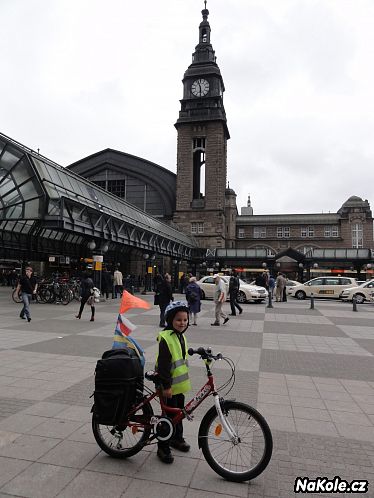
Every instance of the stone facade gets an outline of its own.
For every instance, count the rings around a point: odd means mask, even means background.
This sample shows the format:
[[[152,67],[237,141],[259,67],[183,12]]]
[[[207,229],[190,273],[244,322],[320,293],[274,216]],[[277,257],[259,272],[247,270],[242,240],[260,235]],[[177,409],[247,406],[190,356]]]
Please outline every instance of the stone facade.
[[[237,248],[256,248],[263,247],[268,249],[269,253],[276,254],[290,247],[305,253],[307,248],[359,248],[374,249],[373,234],[373,219],[369,203],[356,196],[351,196],[336,213],[292,215],[263,215],[241,216],[236,217],[237,233]]]

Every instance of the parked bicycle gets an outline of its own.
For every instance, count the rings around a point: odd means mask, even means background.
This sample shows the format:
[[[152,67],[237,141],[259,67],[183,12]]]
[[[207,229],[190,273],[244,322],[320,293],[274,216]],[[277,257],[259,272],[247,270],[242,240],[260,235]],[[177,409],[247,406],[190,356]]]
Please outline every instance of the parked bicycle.
[[[138,399],[129,411],[121,416],[121,422],[112,426],[99,424],[94,413],[92,420],[93,433],[100,448],[112,457],[121,458],[131,457],[148,445],[172,439],[176,424],[185,418],[192,420],[194,410],[211,394],[214,399],[214,406],[210,408],[201,421],[198,436],[198,443],[209,466],[217,473],[228,480],[240,482],[254,479],[264,471],[271,459],[273,444],[271,431],[264,417],[254,408],[244,403],[225,399],[219,396],[218,392],[227,388],[229,393],[235,383],[235,366],[231,359],[224,357],[219,353],[214,355],[210,349],[201,347],[196,350],[188,349],[189,356],[198,354],[205,363],[208,381],[186,405],[183,409],[173,408],[166,405],[162,396],[158,373],[151,371],[145,373],[145,378],[155,384],[155,391],[144,386],[145,394],[139,389]],[[231,368],[231,376],[223,385],[216,389],[213,375],[210,368],[213,361],[225,360]],[[160,402],[161,414],[155,416],[151,403],[155,398]]]

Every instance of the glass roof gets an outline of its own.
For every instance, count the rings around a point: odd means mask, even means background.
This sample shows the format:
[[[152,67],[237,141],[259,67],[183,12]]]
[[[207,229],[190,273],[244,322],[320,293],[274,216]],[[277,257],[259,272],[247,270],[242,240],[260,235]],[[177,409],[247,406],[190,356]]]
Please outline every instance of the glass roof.
[[[67,198],[85,207],[85,206],[118,219],[140,229],[192,248],[197,246],[194,238],[184,234],[175,228],[166,224],[144,212],[127,202],[113,195],[82,177],[44,157],[5,136],[0,133],[0,219],[21,218],[34,218],[39,219],[44,216],[41,206],[41,198],[46,192],[50,205],[59,207],[53,215],[61,214],[59,203],[60,199]]]
[[[69,170],[47,160],[33,155],[32,160],[50,199],[59,199],[65,197],[96,210],[135,225],[140,228],[161,236],[166,237],[192,247],[196,245],[192,238],[186,235],[133,206]]]

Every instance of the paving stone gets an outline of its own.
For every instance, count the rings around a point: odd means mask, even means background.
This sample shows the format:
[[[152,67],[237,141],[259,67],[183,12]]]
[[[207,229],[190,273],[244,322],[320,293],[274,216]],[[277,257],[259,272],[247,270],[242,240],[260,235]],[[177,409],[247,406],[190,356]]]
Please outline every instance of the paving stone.
[[[155,481],[149,481],[137,479],[133,479],[131,483],[128,487],[126,491],[121,496],[121,498],[153,498],[157,497],[170,498],[185,498],[186,488],[170,484],[166,484]]]
[[[37,463],[31,465],[4,486],[1,491],[19,496],[34,498],[50,498],[57,495],[77,474],[79,470]]]
[[[23,460],[18,460],[11,458],[0,457],[0,487],[4,485],[10,481],[30,465],[30,462]]]
[[[116,498],[123,496],[122,493],[129,485],[131,481],[129,478],[122,476],[107,475],[105,474],[87,471],[81,471],[62,492],[57,495],[57,498],[101,498],[105,497]],[[155,496],[163,496],[161,495],[152,495]]]
[[[31,435],[20,435],[8,444],[0,447],[0,455],[13,458],[35,461],[52,448],[58,444],[60,440],[56,438],[50,438]]]

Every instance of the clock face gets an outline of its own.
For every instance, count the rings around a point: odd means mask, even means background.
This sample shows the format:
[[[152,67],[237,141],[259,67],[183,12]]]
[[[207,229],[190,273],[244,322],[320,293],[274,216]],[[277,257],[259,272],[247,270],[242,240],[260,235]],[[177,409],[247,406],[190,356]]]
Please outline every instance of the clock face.
[[[209,90],[209,84],[207,80],[203,79],[198,79],[192,83],[191,90],[191,91],[194,96],[201,97],[207,95],[207,94]]]

